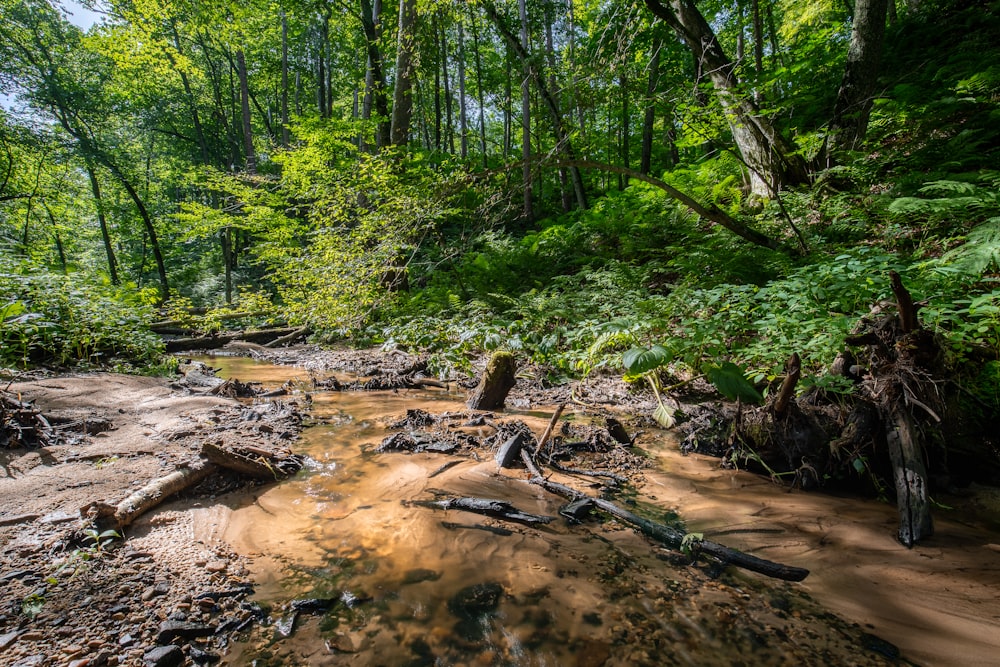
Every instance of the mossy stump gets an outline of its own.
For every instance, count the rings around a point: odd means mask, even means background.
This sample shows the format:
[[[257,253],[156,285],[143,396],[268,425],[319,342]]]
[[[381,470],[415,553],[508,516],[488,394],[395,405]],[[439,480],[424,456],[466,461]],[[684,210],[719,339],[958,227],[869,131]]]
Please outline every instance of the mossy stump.
[[[467,403],[470,408],[476,410],[498,410],[504,407],[506,397],[516,383],[515,374],[516,369],[514,357],[510,352],[495,352],[491,358],[479,384]]]

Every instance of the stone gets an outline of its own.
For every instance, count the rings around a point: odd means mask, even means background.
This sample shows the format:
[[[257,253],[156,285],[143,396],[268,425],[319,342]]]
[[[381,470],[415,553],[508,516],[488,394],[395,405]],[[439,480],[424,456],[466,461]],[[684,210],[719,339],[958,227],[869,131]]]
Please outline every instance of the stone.
[[[4,649],[13,644],[20,634],[19,631],[14,631],[0,635],[0,649]]]
[[[180,647],[175,645],[168,645],[154,648],[147,651],[143,654],[143,664],[147,667],[178,667],[184,662],[184,656]]]
[[[199,637],[212,636],[215,632],[215,627],[203,624],[181,621],[164,621],[159,627],[156,643],[162,646],[168,644],[177,638],[187,639],[191,639]]]

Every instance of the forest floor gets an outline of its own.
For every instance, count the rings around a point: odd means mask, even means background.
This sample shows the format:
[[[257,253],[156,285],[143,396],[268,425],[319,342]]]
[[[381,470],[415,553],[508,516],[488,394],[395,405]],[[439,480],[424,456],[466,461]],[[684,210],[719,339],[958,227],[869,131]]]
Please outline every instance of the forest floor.
[[[37,375],[9,385],[8,391],[77,427],[47,446],[0,450],[0,662],[11,667],[206,664],[223,659],[230,639],[252,624],[270,622],[253,601],[248,562],[208,528],[216,498],[248,483],[222,473],[138,519],[124,530],[125,538],[102,547],[81,538],[80,508],[96,500],[116,504],[140,487],[197,459],[202,441],[208,440],[267,446],[293,441],[299,423],[286,406],[296,402],[249,404],[212,395],[177,380],[103,374]],[[896,647],[869,634],[870,630],[830,613],[793,585],[759,579],[745,587],[710,581],[703,570],[678,566],[669,575],[692,589],[712,589],[711,602],[688,610],[687,623],[781,647],[791,664],[896,665]],[[508,400],[517,407],[559,404],[572,399],[613,408],[623,414],[650,414],[650,398],[634,394],[616,377],[595,375],[585,383],[551,388],[528,372]],[[406,369],[414,361],[409,355],[376,351],[323,351],[301,348],[266,353],[268,362],[300,366],[319,375],[334,369],[366,376]],[[347,656],[329,656],[328,664],[348,664]],[[611,655],[606,660],[580,664],[618,664]],[[253,346],[240,352],[260,354]]]

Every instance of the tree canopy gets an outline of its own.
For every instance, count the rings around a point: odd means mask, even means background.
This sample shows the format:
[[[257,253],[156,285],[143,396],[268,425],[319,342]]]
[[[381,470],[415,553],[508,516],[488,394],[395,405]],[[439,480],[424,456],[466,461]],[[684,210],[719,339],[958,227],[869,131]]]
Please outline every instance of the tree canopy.
[[[404,345],[433,352],[439,370],[466,363],[466,351],[506,347],[522,351],[558,375],[621,362],[622,351],[656,343],[688,370],[727,360],[771,377],[794,346],[813,370],[827,363],[852,323],[889,291],[888,270],[903,272],[957,359],[988,357],[971,381],[988,393],[1000,374],[995,352],[999,341],[997,116],[999,25],[995,3],[783,0],[596,2],[533,0],[281,2],[193,3],[182,0],[110,0],[92,5],[102,19],[85,30],[70,23],[62,6],[45,0],[0,0],[0,239],[4,256],[3,335],[8,364],[54,355],[57,326],[32,281],[42,274],[151,318],[154,307],[262,305],[324,337]]]

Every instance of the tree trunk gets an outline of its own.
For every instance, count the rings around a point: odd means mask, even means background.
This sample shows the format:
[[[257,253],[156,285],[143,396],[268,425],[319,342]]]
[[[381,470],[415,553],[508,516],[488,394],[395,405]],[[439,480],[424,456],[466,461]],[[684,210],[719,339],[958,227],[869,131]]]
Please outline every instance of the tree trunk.
[[[416,23],[416,0],[399,0],[398,45],[396,67],[396,77],[390,134],[392,144],[396,146],[404,146],[408,143],[413,105],[413,86],[414,60],[416,45],[415,33]]]
[[[658,85],[662,45],[662,41],[659,31],[654,29],[652,52],[647,83],[643,127],[640,166],[640,172],[648,175],[651,170],[652,144],[655,120],[656,96]]]
[[[459,102],[460,154],[463,160],[468,158],[468,124],[466,96],[465,40],[464,42],[463,16],[459,16],[457,25],[458,47]]]
[[[118,286],[120,282],[117,270],[117,262],[115,256],[104,209],[103,199],[93,162],[88,158],[85,163],[95,203],[103,243],[105,250],[111,283]]]
[[[830,155],[858,149],[865,137],[876,88],[887,14],[888,0],[856,0],[851,37],[844,73],[831,120],[828,147]]]
[[[435,66],[434,71],[434,92],[435,124],[434,147],[437,151],[442,151],[442,116],[441,93],[441,67]],[[435,49],[438,53],[438,57],[441,57],[438,39],[437,40],[439,18],[436,12],[433,17],[432,26],[432,32],[434,36]]]
[[[556,65],[551,12],[547,9],[545,16],[545,43],[546,59],[548,67],[548,87],[554,94],[558,87],[556,77]],[[564,212],[572,211],[572,199],[567,172],[566,168],[560,167],[558,173],[561,205]]]
[[[328,118],[326,84],[327,79],[326,70],[326,52],[329,46],[329,35],[328,35],[330,15],[330,10],[326,9],[322,14],[322,20],[319,33],[319,41],[317,57],[317,105],[320,118]]]
[[[658,0],[643,0],[651,12],[666,23],[691,50],[696,60],[712,82],[718,99],[729,123],[736,147],[748,169],[752,191],[763,196],[771,196],[785,186],[808,182],[808,171],[804,160],[797,154],[795,145],[782,135],[767,117],[762,115],[756,104],[743,93],[735,73],[735,65],[724,52],[714,32],[692,0],[670,0],[666,6]]]
[[[485,170],[488,166],[488,160],[486,134],[485,119],[485,99],[483,87],[482,65],[481,59],[479,33],[475,15],[473,15],[472,25],[475,55],[475,61],[478,110],[479,123],[480,145],[482,156],[482,164]]]
[[[445,141],[447,145],[449,153],[454,154],[455,152],[453,112],[453,103],[451,91],[451,81],[448,64],[447,31],[444,21],[441,22],[440,43],[441,62],[444,98],[444,107]]]
[[[288,29],[287,18],[283,9],[281,15],[281,122],[282,126],[281,137],[282,146],[286,148],[290,145],[289,112],[289,104],[288,93],[289,89],[288,72],[288,42],[287,35]]]
[[[379,48],[380,28],[380,15],[381,3],[377,0],[373,6],[372,0],[360,0],[361,12],[361,19],[365,40],[365,44],[368,63],[366,75],[366,83],[375,112],[378,117],[376,132],[376,145],[381,148],[390,144],[390,126],[386,83],[381,52]]]
[[[236,52],[237,73],[239,80],[242,127],[247,173],[256,174],[256,157],[254,149],[250,110],[250,99],[247,69],[243,49],[239,48]]]
[[[531,155],[530,98],[530,64],[528,58],[522,58],[523,79],[521,84],[522,106],[521,112],[522,130],[522,147],[523,209],[523,216],[525,220],[530,221],[534,218],[532,206]],[[518,0],[518,4],[520,24],[520,46],[523,52],[527,53],[529,49],[527,12],[525,0]],[[499,22],[499,16],[493,11]]]
[[[515,373],[517,369],[513,355],[508,352],[495,352],[488,363],[478,387],[468,401],[468,406],[475,410],[497,410],[503,408],[507,395],[516,383]]]
[[[619,174],[618,187],[621,192],[628,184],[628,171],[630,167],[629,157],[630,149],[629,141],[630,129],[629,107],[628,100],[628,80],[623,70],[619,79],[619,90],[622,97],[622,101],[621,114],[619,126],[619,152],[624,171]]]

